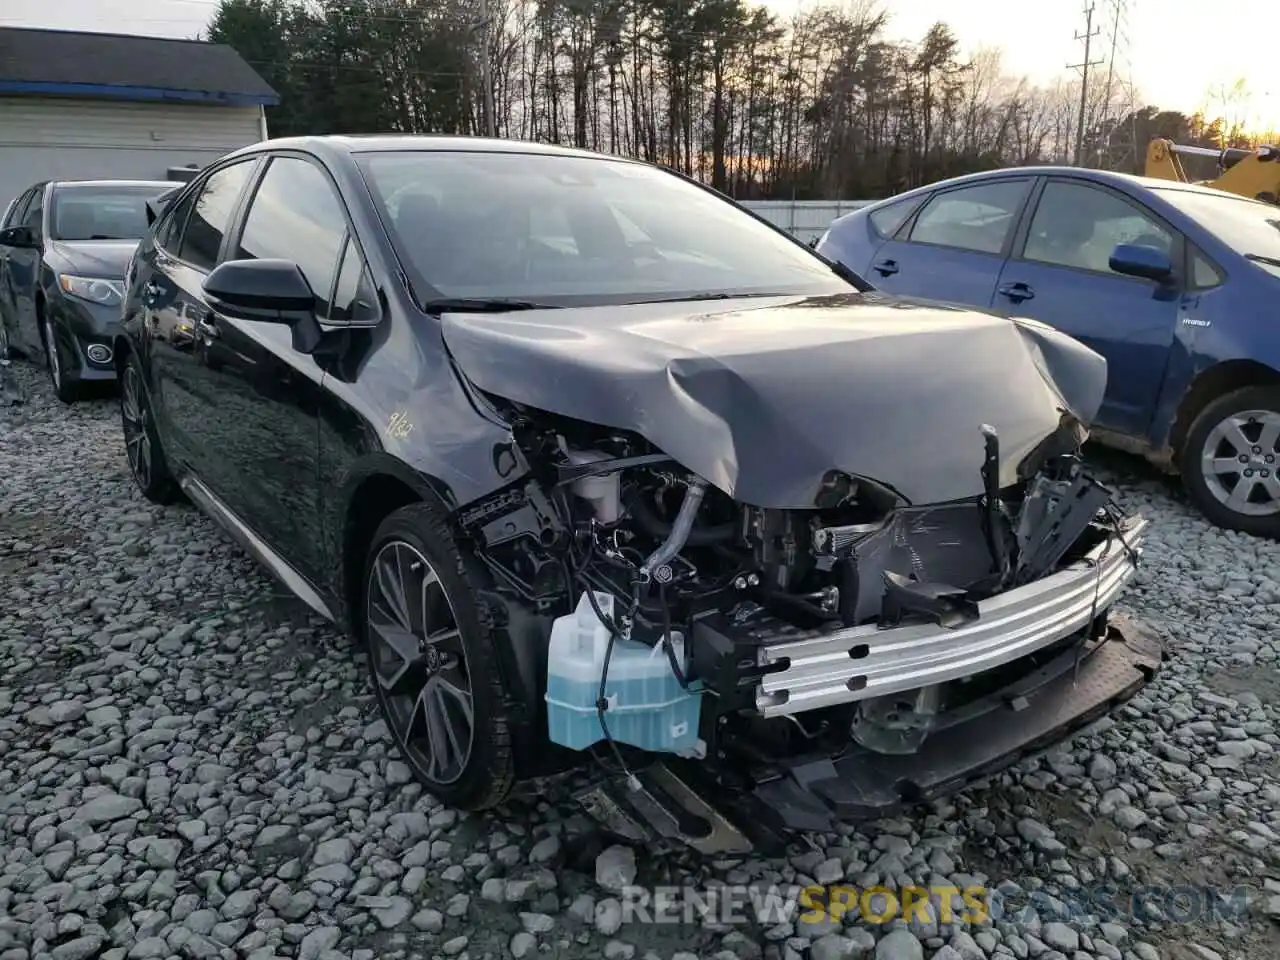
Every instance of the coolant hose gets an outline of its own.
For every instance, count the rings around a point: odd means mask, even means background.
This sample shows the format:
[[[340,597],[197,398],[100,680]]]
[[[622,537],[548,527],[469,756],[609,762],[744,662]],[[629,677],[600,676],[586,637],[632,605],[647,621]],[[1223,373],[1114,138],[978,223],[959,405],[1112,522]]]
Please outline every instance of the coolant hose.
[[[673,528],[661,519],[639,491],[632,491],[626,497],[626,504],[638,524],[650,535],[656,538],[667,538],[671,533]],[[706,546],[727,541],[733,538],[736,531],[736,524],[731,521],[716,526],[691,528],[684,542],[684,546]]]
[[[668,563],[677,556],[686,544],[697,513],[700,508],[706,489],[706,482],[696,477],[688,485],[686,493],[670,532],[664,542],[650,555],[641,568],[641,575],[647,579],[656,569]]]

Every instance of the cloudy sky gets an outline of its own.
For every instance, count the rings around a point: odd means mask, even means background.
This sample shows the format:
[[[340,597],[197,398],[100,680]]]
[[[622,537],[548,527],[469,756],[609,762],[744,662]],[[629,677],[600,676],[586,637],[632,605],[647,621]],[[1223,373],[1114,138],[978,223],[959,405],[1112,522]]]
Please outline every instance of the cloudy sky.
[[[1275,31],[1264,28],[1265,17],[1249,16],[1246,8],[1265,4],[1237,2],[1219,5],[1213,16],[1205,16],[1203,0],[1127,0],[1128,66],[1122,61],[1121,72],[1129,72],[1147,101],[1188,112],[1203,107],[1222,109],[1214,92],[1243,78],[1251,95],[1247,109],[1249,125],[1280,129],[1280,83],[1273,68]],[[1084,26],[1083,3],[1075,0],[883,0],[891,14],[892,34],[902,38],[918,38],[937,19],[948,21],[967,50],[982,45],[1001,47],[1007,72],[1044,82],[1066,73],[1068,65],[1083,60],[1083,45],[1073,38]],[[0,25],[33,26],[194,37],[206,26],[218,0],[0,0]],[[784,17],[817,0],[764,0],[765,4]],[[1099,22],[1112,17],[1112,0],[1096,0]],[[1111,23],[1099,23],[1106,34]]]

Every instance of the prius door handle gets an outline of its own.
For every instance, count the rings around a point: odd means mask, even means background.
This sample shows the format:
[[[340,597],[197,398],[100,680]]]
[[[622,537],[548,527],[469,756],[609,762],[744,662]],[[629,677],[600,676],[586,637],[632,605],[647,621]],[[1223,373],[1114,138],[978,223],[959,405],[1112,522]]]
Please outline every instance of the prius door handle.
[[[1020,282],[1004,283],[998,288],[998,292],[1002,295],[1016,302],[1020,302],[1035,298],[1034,290],[1027,284]]]

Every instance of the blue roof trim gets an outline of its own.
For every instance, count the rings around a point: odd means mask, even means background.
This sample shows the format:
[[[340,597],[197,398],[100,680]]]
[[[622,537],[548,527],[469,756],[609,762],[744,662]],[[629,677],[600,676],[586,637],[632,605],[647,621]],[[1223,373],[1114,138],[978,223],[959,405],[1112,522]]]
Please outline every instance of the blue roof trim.
[[[17,94],[74,97],[142,102],[170,102],[209,103],[227,106],[277,106],[280,100],[279,96],[232,93],[216,91],[176,90],[171,89],[101,84],[36,82],[0,79],[0,94]]]

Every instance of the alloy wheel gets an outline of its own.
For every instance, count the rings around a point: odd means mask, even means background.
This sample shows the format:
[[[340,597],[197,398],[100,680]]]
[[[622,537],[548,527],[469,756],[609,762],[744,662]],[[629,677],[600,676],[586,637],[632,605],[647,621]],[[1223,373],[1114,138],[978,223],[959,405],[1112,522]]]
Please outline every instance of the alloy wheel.
[[[396,737],[426,780],[444,787],[457,782],[467,769],[474,744],[474,700],[465,650],[455,612],[436,571],[417,548],[401,540],[392,540],[379,549],[371,566],[366,592],[366,620],[371,661],[379,695]]]
[[[125,371],[121,392],[121,414],[127,454],[132,472],[140,488],[146,490],[150,483],[152,472],[152,453],[149,428],[148,407],[137,370],[130,364]]]
[[[1269,410],[1245,410],[1224,418],[1208,434],[1201,450],[1202,472],[1205,484],[1211,495],[1234,513],[1255,517],[1267,517],[1280,513],[1280,479],[1277,475],[1280,459],[1277,443],[1280,439],[1280,413]]]
[[[46,353],[51,379],[56,390],[62,388],[62,373],[53,323],[50,319],[46,317],[44,323]]]

